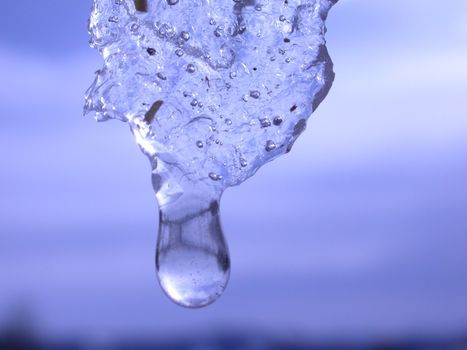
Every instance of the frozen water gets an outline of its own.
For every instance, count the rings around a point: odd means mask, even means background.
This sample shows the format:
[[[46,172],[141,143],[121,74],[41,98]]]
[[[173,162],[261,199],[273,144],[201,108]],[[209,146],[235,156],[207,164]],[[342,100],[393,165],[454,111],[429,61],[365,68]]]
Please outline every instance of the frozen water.
[[[288,151],[297,137],[305,128],[306,120],[327,94],[333,79],[332,65],[326,50],[324,36],[324,20],[333,1],[325,0],[264,0],[256,2],[252,0],[183,0],[178,1],[156,0],[147,2],[147,12],[137,11],[132,1],[96,0],[90,22],[93,46],[100,50],[105,62],[87,96],[87,111],[95,111],[99,120],[115,118],[129,122],[143,150],[151,157],[157,157],[172,175],[172,182],[179,184],[181,193],[184,186],[203,182],[219,191],[242,182],[266,162]],[[161,186],[158,195],[163,203],[178,194]],[[280,118],[282,123],[270,123],[276,118]]]
[[[91,45],[100,51],[105,63],[87,93],[85,112],[94,112],[98,120],[117,119],[128,122],[142,150],[151,159],[153,184],[160,209],[160,223],[156,262],[159,279],[164,290],[173,300],[182,305],[192,307],[204,306],[217,298],[226,287],[230,266],[227,247],[222,234],[218,210],[221,194],[225,188],[239,184],[251,176],[265,163],[290,150],[295,140],[305,129],[307,120],[329,91],[334,78],[331,62],[325,44],[325,20],[329,10],[338,0],[95,0],[90,20]]]

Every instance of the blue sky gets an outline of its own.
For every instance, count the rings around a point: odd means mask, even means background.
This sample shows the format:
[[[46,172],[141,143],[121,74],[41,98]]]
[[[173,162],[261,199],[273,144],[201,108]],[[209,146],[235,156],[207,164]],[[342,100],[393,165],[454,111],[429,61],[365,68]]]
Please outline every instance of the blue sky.
[[[90,2],[48,0],[46,6],[31,0],[6,3],[0,16],[0,99],[2,166],[0,170],[0,326],[16,306],[26,305],[43,334],[81,334],[104,338],[124,333],[158,334],[191,330],[208,333],[217,327],[248,327],[326,337],[369,337],[456,333],[467,326],[467,114],[465,106],[467,86],[467,5],[466,1],[341,0],[331,12],[328,23],[328,48],[335,64],[336,80],[330,93],[313,117],[291,153],[263,167],[254,178],[224,194],[221,211],[233,265],[230,284],[223,298],[207,309],[194,312],[178,308],[164,297],[155,279],[153,260],[157,209],[150,183],[149,163],[137,148],[127,127],[119,122],[95,123],[92,119],[82,117],[83,93],[93,80],[93,72],[101,66],[100,56],[88,47],[86,26]]]

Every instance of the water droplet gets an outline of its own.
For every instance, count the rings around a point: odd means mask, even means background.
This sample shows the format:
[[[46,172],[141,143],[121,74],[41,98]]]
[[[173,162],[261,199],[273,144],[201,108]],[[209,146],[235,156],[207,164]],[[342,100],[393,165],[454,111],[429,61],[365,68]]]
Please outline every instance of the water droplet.
[[[179,1],[180,0],[167,0],[167,3],[172,6],[173,5],[177,4]]]
[[[225,119],[225,124],[230,125],[232,125],[232,120],[228,118]]]
[[[202,141],[198,140],[196,143],[196,146],[199,148],[203,148],[204,147],[204,143]]]
[[[228,282],[230,271],[230,262],[228,250],[223,234],[219,214],[218,200],[207,201],[206,198],[184,194],[175,202],[161,208],[160,215],[156,257],[156,267],[159,281],[165,293],[175,302],[180,305],[191,308],[197,308],[205,306],[216,300],[223,292]]]
[[[246,167],[248,165],[247,161],[243,158],[240,158],[240,163],[241,167]]]

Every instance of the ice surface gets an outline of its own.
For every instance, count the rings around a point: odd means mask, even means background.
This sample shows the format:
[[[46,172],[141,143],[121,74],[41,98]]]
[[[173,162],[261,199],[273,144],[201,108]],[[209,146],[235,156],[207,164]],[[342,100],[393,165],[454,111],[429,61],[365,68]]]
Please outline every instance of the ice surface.
[[[305,128],[307,119],[327,94],[334,77],[324,38],[326,16],[334,1],[326,0],[216,0],[182,0],[176,1],[156,0],[147,2],[146,12],[136,10],[134,1],[96,0],[90,21],[91,44],[100,50],[105,62],[87,96],[86,110],[95,112],[99,120],[114,118],[129,122],[143,151],[163,164],[165,170],[173,175],[168,177],[181,191],[192,182],[206,182],[220,189],[239,184],[254,173],[261,165],[288,151],[297,137]],[[159,191],[167,191],[162,184]],[[139,6],[145,1],[136,1]]]
[[[325,44],[325,20],[329,10],[338,0],[95,0],[90,20],[91,45],[100,51],[105,63],[87,93],[85,112],[94,112],[98,120],[119,119],[129,123],[139,145],[150,158],[153,169],[153,184],[161,210],[161,221],[183,223],[201,213],[212,212],[213,203],[217,203],[224,189],[239,184],[252,175],[265,163],[290,150],[295,140],[305,129],[307,120],[329,91],[334,78],[331,62]],[[222,239],[204,250],[217,253],[225,249],[226,260],[221,265],[228,268],[227,249]],[[218,220],[217,211],[204,220],[206,225]],[[160,228],[160,235],[167,231]]]

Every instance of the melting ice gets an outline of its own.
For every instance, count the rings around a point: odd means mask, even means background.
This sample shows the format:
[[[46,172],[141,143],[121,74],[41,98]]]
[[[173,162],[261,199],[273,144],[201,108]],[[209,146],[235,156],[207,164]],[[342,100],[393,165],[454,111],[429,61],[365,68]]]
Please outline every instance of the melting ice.
[[[100,51],[105,63],[86,95],[85,113],[93,112],[98,120],[119,119],[128,123],[142,151],[149,157],[152,168],[152,182],[160,209],[160,218],[156,257],[156,265],[159,281],[165,293],[175,302],[185,307],[200,307],[210,304],[221,295],[228,281],[230,270],[229,254],[220,223],[219,204],[221,195],[227,187],[240,184],[255,173],[262,165],[291,150],[293,143],[306,127],[306,121],[328,93],[334,78],[331,61],[325,45],[325,22],[328,12],[338,0],[94,0],[89,26],[92,46]]]

